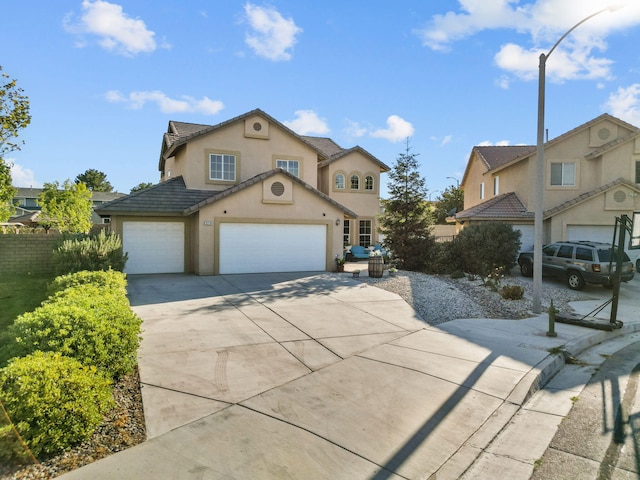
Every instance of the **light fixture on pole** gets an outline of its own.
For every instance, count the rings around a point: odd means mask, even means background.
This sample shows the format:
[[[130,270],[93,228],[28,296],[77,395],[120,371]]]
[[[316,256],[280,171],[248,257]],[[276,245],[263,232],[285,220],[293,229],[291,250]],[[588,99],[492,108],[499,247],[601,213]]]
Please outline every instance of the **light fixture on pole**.
[[[545,165],[544,158],[544,122],[546,62],[548,58],[564,38],[579,26],[590,19],[606,11],[615,11],[625,5],[615,4],[589,15],[577,23],[559,38],[547,54],[542,53],[539,58],[538,108],[536,161],[535,168],[535,180],[534,229],[533,287],[533,297],[532,306],[533,312],[537,314],[541,313],[542,266],[543,220],[544,169]]]
[[[460,184],[459,180],[454,177],[448,176],[445,178],[450,179],[454,179],[452,180],[456,181],[456,186],[458,189]]]

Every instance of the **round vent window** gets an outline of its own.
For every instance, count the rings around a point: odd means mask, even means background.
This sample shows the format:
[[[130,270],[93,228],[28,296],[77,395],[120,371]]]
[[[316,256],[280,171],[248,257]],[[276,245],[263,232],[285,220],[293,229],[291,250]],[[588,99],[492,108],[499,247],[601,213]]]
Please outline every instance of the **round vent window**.
[[[262,128],[262,127],[261,123],[257,122],[256,121],[253,125],[253,129],[256,131],[260,131]]]
[[[619,190],[615,192],[613,197],[616,203],[621,203],[625,202],[627,196],[625,192],[621,190]]]
[[[285,189],[284,185],[280,182],[274,182],[271,186],[271,191],[274,196],[278,196],[278,197],[283,195]]]
[[[601,128],[598,132],[598,137],[602,140],[607,140],[611,135],[611,133],[609,129],[607,128]]]

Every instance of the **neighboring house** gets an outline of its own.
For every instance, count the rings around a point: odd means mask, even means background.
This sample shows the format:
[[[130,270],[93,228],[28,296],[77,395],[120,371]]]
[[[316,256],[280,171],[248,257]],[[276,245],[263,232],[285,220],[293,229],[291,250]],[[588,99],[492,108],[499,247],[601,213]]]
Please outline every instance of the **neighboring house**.
[[[299,135],[261,110],[257,109],[213,126],[170,121],[162,143],[159,162],[160,183],[99,207],[98,213],[111,219],[110,229],[122,235],[124,250],[129,254],[126,273],[157,273],[190,272],[202,275],[238,273],[335,270],[335,256],[343,256],[343,246],[351,244],[369,246],[378,240],[378,227],[380,174],[389,170],[385,164],[360,147],[343,149],[330,139]]]
[[[640,211],[640,129],[608,114],[604,114],[544,144],[545,173],[543,203],[544,212],[543,243],[566,240],[586,240],[612,242],[616,216]],[[472,150],[461,185],[464,190],[464,210],[454,215],[458,227],[485,221],[503,221],[511,224],[522,232],[522,249],[532,248],[534,240],[535,168],[536,146],[476,146]]]
[[[27,225],[33,226],[37,224],[37,218],[41,208],[38,204],[39,195],[43,192],[43,188],[24,188],[16,187],[18,191],[14,197],[12,203],[16,206],[16,211],[10,220],[21,222]],[[107,223],[109,219],[104,219],[95,213],[95,208],[105,203],[124,196],[124,194],[116,192],[92,192],[92,199],[94,211],[92,214],[92,223],[96,224]]]

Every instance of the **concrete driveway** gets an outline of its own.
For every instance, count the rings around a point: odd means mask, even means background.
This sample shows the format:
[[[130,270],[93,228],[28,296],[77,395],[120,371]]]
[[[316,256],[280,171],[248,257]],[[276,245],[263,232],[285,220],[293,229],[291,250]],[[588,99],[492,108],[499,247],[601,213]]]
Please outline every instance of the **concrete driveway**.
[[[457,320],[430,328],[399,296],[337,274],[321,273],[314,275],[276,274],[203,277],[181,275],[135,276],[128,279],[132,306],[145,322],[139,364],[149,441],[65,475],[62,479],[165,478],[283,479],[421,479],[436,474],[438,479],[461,477],[513,418],[538,384],[543,383],[563,365],[558,356],[549,354],[549,348],[572,345],[577,350],[611,337],[611,332],[600,332],[569,325],[557,325],[558,338],[546,337],[547,321],[545,316],[516,321],[479,319]],[[501,443],[498,471],[515,472],[510,478],[529,478],[515,473],[532,471],[534,461],[543,454],[561,418],[549,414],[543,429],[538,411],[534,436],[529,423],[524,423],[518,441]],[[527,457],[518,461],[517,453]]]

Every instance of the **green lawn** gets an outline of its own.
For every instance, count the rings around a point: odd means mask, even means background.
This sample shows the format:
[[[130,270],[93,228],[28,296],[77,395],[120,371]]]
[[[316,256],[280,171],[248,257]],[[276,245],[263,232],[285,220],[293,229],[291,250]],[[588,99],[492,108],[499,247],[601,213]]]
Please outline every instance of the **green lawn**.
[[[14,276],[9,279],[0,279],[0,323],[0,333],[5,332],[7,327],[12,324],[16,317],[25,312],[33,310],[40,305],[42,301],[46,299],[46,290],[53,277]],[[0,350],[2,347],[2,335],[0,335]]]

